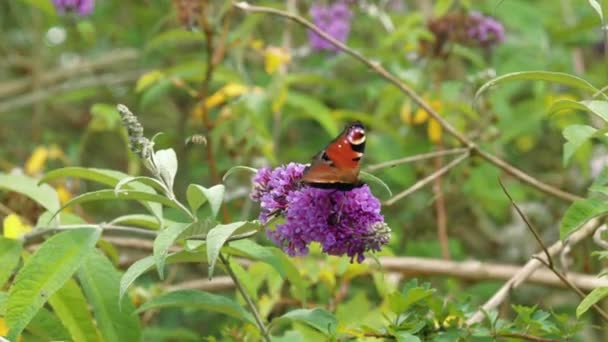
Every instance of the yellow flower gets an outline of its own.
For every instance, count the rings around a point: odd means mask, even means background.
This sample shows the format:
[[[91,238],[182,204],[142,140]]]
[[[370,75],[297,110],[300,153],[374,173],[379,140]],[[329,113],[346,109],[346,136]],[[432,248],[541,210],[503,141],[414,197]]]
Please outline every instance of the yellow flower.
[[[276,47],[268,47],[265,51],[264,56],[265,66],[265,70],[268,74],[272,74],[279,70],[283,66],[287,64],[291,61],[291,57],[289,53],[285,49]]]
[[[49,152],[47,148],[43,146],[38,146],[33,152],[29,158],[26,162],[25,167],[25,172],[29,175],[34,175],[40,173],[44,167],[47,159],[49,155]]]
[[[440,142],[441,141],[442,133],[442,127],[437,120],[431,118],[428,123],[427,128],[427,133],[428,137],[431,142],[436,144]]]
[[[72,195],[70,192],[64,185],[60,184],[55,187],[55,189],[58,195],[59,199],[61,205],[65,205],[72,197]],[[63,210],[68,210],[71,208],[67,208]]]
[[[32,227],[29,225],[24,223],[18,215],[13,213],[5,217],[3,221],[3,230],[5,238],[14,239],[18,239],[23,235],[31,231]]]
[[[223,87],[213,94],[205,99],[204,105],[209,109],[216,107],[220,105],[230,98],[242,95],[248,91],[248,87],[241,84],[235,83],[229,83]]]

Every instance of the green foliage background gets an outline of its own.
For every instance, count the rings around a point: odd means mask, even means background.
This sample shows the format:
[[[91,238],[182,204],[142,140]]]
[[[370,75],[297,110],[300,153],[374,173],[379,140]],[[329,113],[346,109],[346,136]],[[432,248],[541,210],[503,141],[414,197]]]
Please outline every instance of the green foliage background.
[[[345,258],[327,257],[314,247],[310,256],[290,259],[261,234],[224,245],[231,235],[253,230],[258,209],[248,198],[251,174],[237,171],[223,183],[221,177],[235,165],[276,166],[293,161],[305,163],[350,121],[361,120],[369,129],[363,167],[436,150],[462,147],[444,131],[429,134],[430,119],[414,124],[421,109],[396,88],[347,54],[311,51],[305,27],[275,16],[242,12],[228,2],[208,1],[206,14],[214,37],[214,56],[208,55],[205,29],[184,29],[171,0],[97,1],[91,17],[58,16],[50,0],[23,0],[0,2],[0,183],[3,217],[15,212],[38,229],[45,227],[60,206],[54,187],[78,198],[61,217],[61,224],[78,225],[47,240],[38,250],[24,248],[40,241],[0,239],[0,274],[0,314],[10,329],[25,328],[24,340],[72,339],[77,340],[257,340],[262,338],[241,294],[232,287],[206,292],[197,291],[222,249],[276,340],[357,339],[393,338],[401,341],[430,340],[444,341],[536,336],[602,341],[606,334],[599,316],[578,306],[580,299],[569,290],[527,285],[513,292],[509,303],[472,328],[463,322],[503,284],[494,280],[472,282],[445,276],[418,277],[414,274],[391,275],[373,262],[354,266]],[[570,234],[590,218],[605,214],[605,176],[598,177],[606,156],[604,127],[608,114],[607,99],[579,85],[586,81],[598,90],[607,84],[608,58],[602,50],[601,18],[591,5],[608,8],[606,1],[555,0],[441,1],[404,1],[402,10],[389,9],[393,1],[355,1],[348,45],[387,69],[428,101],[444,118],[481,147],[547,184],[584,197],[593,181],[600,196],[572,204],[529,187],[475,155],[442,177],[439,192],[436,183],[382,209],[393,235],[389,246],[379,256],[445,257],[437,231],[439,216],[447,218],[449,259],[523,264],[540,248],[498,184],[500,178],[548,245]],[[123,197],[140,201],[97,201],[77,195],[105,189],[92,195],[113,200],[115,185],[127,176],[150,175],[128,146],[128,138],[114,106],[123,102],[136,113],[149,139],[158,131],[155,149],[174,148],[179,165],[173,190],[178,200],[208,202],[192,211],[198,222],[185,224],[187,213],[152,182],[122,184],[132,193]],[[490,49],[449,43],[447,55],[426,56],[419,41],[432,36],[425,22],[458,11],[479,11],[504,23],[507,40]],[[396,194],[445,165],[453,156],[374,171]],[[160,230],[153,246],[114,238],[100,239],[97,221]],[[588,241],[572,249],[570,271],[599,274],[605,263],[591,254],[599,247]],[[547,73],[500,82],[478,95],[479,88],[497,76],[532,70],[563,73],[546,83]],[[226,226],[214,246],[191,238]],[[52,297],[32,297],[33,287],[18,280],[44,278],[35,284]],[[285,9],[294,1],[256,1],[256,5]],[[300,1],[293,10],[308,18],[309,1]],[[595,303],[608,294],[601,286],[591,297]],[[160,227],[152,215],[160,212],[166,221]],[[214,275],[227,276],[227,267],[222,263]],[[386,201],[381,187],[373,186],[374,193]],[[209,98],[218,100],[206,110],[201,108]],[[188,251],[177,252],[168,248],[177,243]],[[75,250],[67,257],[59,252],[70,246]],[[283,60],[277,72],[268,64]],[[208,75],[209,58],[218,58]],[[42,179],[53,187],[36,185]],[[45,256],[42,266],[34,261]],[[436,203],[441,195],[444,209]]]

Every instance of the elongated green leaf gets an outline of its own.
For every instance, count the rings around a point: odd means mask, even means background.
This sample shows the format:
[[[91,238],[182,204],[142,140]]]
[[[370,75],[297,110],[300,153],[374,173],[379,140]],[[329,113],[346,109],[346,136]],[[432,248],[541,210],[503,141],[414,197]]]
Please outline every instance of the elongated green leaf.
[[[69,332],[73,341],[100,341],[100,335],[93,322],[93,318],[88,308],[88,304],[80,287],[72,278],[48,300],[55,313]]]
[[[366,181],[366,182],[375,184],[381,187],[387,197],[384,198],[388,198],[392,197],[392,192],[386,183],[379,178],[367,172],[361,171],[360,172],[360,176],[361,180]]]
[[[139,260],[130,266],[121,278],[119,296],[121,299],[126,293],[132,283],[143,274],[150,270],[156,263],[154,256],[149,256]],[[201,245],[196,251],[184,251],[170,254],[166,259],[166,264],[183,263],[201,263],[207,261],[206,249],[206,245]]]
[[[562,219],[560,226],[560,237],[562,240],[585,223],[595,217],[608,213],[608,201],[603,199],[591,198],[586,199],[577,200],[568,208]]]
[[[141,330],[138,318],[134,313],[135,308],[129,297],[124,297],[119,302],[119,284],[121,276],[108,259],[101,253],[96,251],[88,256],[81,268],[77,271],[77,276],[87,298],[92,307],[100,331],[105,341],[139,341],[141,337]]]
[[[221,249],[230,236],[231,236],[239,229],[244,227],[255,226],[248,221],[241,221],[224,225],[220,224],[216,226],[208,232],[206,240],[207,248],[207,256],[209,264],[209,278],[212,278],[215,265]]]
[[[296,110],[291,112],[291,116],[299,117],[300,116],[310,118],[318,122],[331,137],[338,135],[339,129],[332,117],[329,109],[315,98],[296,91],[290,91],[287,96],[285,105],[291,107]]]
[[[8,338],[14,341],[48,299],[52,295],[69,279],[91,252],[100,236],[101,230],[94,228],[79,228],[66,231],[56,235],[47,240],[26,262],[17,275],[14,284],[10,289],[7,307],[6,320],[10,330]]]
[[[161,231],[154,241],[153,248],[153,253],[156,261],[157,269],[160,278],[164,280],[164,272],[165,260],[167,256],[169,248],[172,246],[180,234],[192,225],[187,223],[175,223],[170,225],[165,229]]]
[[[595,304],[604,298],[608,296],[608,287],[598,287],[591,292],[581,301],[576,310],[576,314],[577,318],[579,318]]]
[[[5,238],[1,236],[0,237],[0,288],[2,288],[19,262],[22,249],[22,245],[20,241]]]
[[[181,290],[162,295],[143,304],[136,312],[142,312],[154,308],[172,307],[191,308],[220,313],[254,324],[256,324],[251,314],[240,305],[230,298],[201,291],[191,290]]]
[[[133,214],[127,215],[120,216],[112,220],[110,223],[116,225],[123,225],[140,227],[149,229],[153,230],[157,230],[161,228],[159,223],[155,217],[149,215],[139,214]],[[172,223],[172,222],[164,218],[164,223],[168,225]]]
[[[335,316],[327,310],[318,308],[314,309],[298,309],[290,311],[278,318],[272,321],[273,325],[283,321],[290,321],[303,323],[311,327],[328,336],[333,335],[336,330],[338,322]]]
[[[112,170],[95,168],[73,167],[67,167],[50,171],[41,178],[40,182],[49,182],[56,179],[70,177],[93,181],[114,188],[120,180],[131,176],[124,173]],[[156,203],[143,202],[142,204],[156,217],[160,220],[162,219],[162,208],[160,204]],[[132,189],[144,192],[155,193],[154,189],[146,185],[135,182],[124,186],[127,189]]]
[[[175,29],[167,31],[161,33],[148,42],[145,50],[149,50],[161,48],[165,48],[169,45],[176,45],[180,44],[189,43],[204,42],[205,38],[204,34],[199,31],[191,31],[184,29]]]
[[[159,203],[173,208],[180,209],[176,204],[164,196],[153,193],[138,191],[136,190],[122,191],[117,194],[112,190],[106,189],[108,190],[99,190],[82,194],[73,198],[62,206],[60,210],[61,210],[74,205],[92,201],[107,200],[113,200],[117,199],[122,200],[133,200]]]
[[[70,340],[70,334],[55,315],[45,308],[41,308],[34,317],[25,329],[30,333],[44,341],[66,341]]]
[[[284,278],[288,279],[296,291],[295,296],[302,301],[306,301],[307,287],[306,282],[290,258],[285,255],[281,250],[275,247],[270,247],[262,246],[249,239],[231,242],[230,246],[226,248],[226,252],[232,255],[239,256],[261,261],[270,265]]]
[[[165,186],[159,181],[157,179],[145,176],[139,176],[135,177],[129,176],[122,179],[118,182],[114,188],[115,193],[120,193],[123,187],[128,184],[134,182],[138,182],[146,185],[157,190],[158,192],[162,193],[166,193],[167,190]]]
[[[230,168],[224,175],[222,178],[222,181],[225,182],[227,178],[233,174],[234,173],[240,171],[246,171],[252,174],[252,175],[256,174],[258,170],[254,168],[246,166],[238,165],[240,166],[235,166]]]
[[[489,81],[480,87],[475,96],[475,103],[479,97],[479,96],[492,87],[507,82],[521,80],[527,80],[546,81],[561,84],[575,88],[581,89],[593,93],[599,90],[585,80],[576,76],[567,73],[543,71],[524,71],[522,72],[515,72],[500,76]]]
[[[216,185],[210,188],[206,188],[202,186],[195,184],[190,184],[187,189],[187,199],[193,213],[196,214],[197,210],[206,202],[209,202],[211,209],[212,215],[212,219],[216,217],[222,204],[225,190],[225,186],[221,184]]]
[[[174,181],[178,168],[178,163],[176,154],[173,149],[163,149],[155,152],[154,157],[154,162],[159,172],[161,178],[168,189],[173,193],[173,187]]]
[[[564,165],[566,165],[574,153],[595,134],[597,130],[595,128],[585,125],[570,125],[563,130],[563,135],[567,141],[564,145],[563,157],[563,161]]]
[[[549,110],[549,114],[558,113],[564,110],[576,110],[587,111],[601,119],[605,122],[608,122],[608,101],[576,101],[564,99],[563,100],[559,100],[553,103],[552,104]]]
[[[600,3],[596,0],[588,0],[589,3],[591,7],[595,10],[599,17],[602,22],[604,20],[603,13]]]
[[[32,199],[50,212],[55,212],[60,208],[60,204],[58,196],[55,190],[50,186],[46,184],[39,185],[37,180],[26,176],[18,175],[8,175],[0,172],[0,189],[17,192],[22,194]]]

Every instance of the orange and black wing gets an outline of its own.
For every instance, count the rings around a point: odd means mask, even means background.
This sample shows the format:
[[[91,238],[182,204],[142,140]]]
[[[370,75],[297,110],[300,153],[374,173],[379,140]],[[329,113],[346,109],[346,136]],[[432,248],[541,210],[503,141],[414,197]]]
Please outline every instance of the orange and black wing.
[[[358,177],[360,168],[360,161],[364,154],[365,142],[365,128],[360,122],[356,122],[347,126],[340,135],[327,145],[325,149],[320,152],[314,157],[310,166],[305,169],[301,182],[314,187],[344,190],[348,190],[362,185]]]

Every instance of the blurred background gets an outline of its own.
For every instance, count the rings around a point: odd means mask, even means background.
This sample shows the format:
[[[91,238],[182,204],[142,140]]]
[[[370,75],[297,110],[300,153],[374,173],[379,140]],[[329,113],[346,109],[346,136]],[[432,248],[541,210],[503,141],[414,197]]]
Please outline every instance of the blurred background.
[[[62,165],[107,168],[132,174],[147,173],[132,154],[115,105],[122,102],[138,115],[148,137],[163,131],[156,141],[156,147],[175,147],[180,165],[175,190],[183,198],[186,184],[194,182],[208,186],[221,182],[221,177],[231,166],[278,166],[292,161],[306,163],[350,121],[361,120],[369,130],[363,167],[426,152],[461,147],[428,114],[368,68],[295,23],[273,16],[243,13],[224,1],[153,0],[135,1],[97,0],[90,9],[55,6],[50,0],[0,1],[0,171],[38,176]],[[511,72],[533,70],[565,72],[579,76],[599,88],[606,84],[608,66],[598,14],[583,0],[437,1],[387,0],[319,1],[255,1],[301,15],[370,59],[384,66],[425,98],[446,120],[489,152],[495,154],[542,181],[581,196],[608,161],[605,147],[586,142],[564,163],[562,130],[569,125],[590,122],[587,114],[568,110],[550,114],[551,104],[560,99],[581,99],[578,90],[545,82],[521,81],[499,85],[475,100],[475,91],[490,79]],[[497,183],[500,177],[547,243],[559,240],[558,223],[569,204],[520,183],[484,161],[474,157],[420,190],[382,209],[394,235],[384,255],[523,264],[539,247]],[[324,261],[320,265],[305,258],[297,260],[315,288],[317,301],[326,302],[344,274],[348,261],[316,255]],[[454,156],[445,156],[373,171],[397,193],[445,165]],[[239,173],[227,180],[227,202],[222,213],[224,221],[256,218],[259,208],[249,200],[250,178]],[[471,281],[445,276],[423,277],[449,296],[470,297],[472,306],[483,303],[503,281]],[[531,284],[514,293],[512,301],[560,310],[576,308],[578,297],[565,290]],[[93,223],[141,209],[119,201],[73,208]],[[570,253],[572,270],[596,274],[603,266],[589,254],[596,247],[584,242]],[[349,295],[374,304],[379,294],[369,289],[382,277],[377,273],[353,282]],[[20,199],[3,195],[2,205],[34,220],[40,212]],[[55,184],[64,201],[93,187],[89,183],[68,181]],[[155,318],[173,326],[181,320],[199,321],[197,316],[171,311]],[[158,285],[150,274],[149,284],[140,288],[145,292]],[[133,263],[133,254],[127,254],[122,266]],[[176,279],[187,280],[189,276],[177,272]],[[400,279],[406,280],[417,274],[402,274]]]

